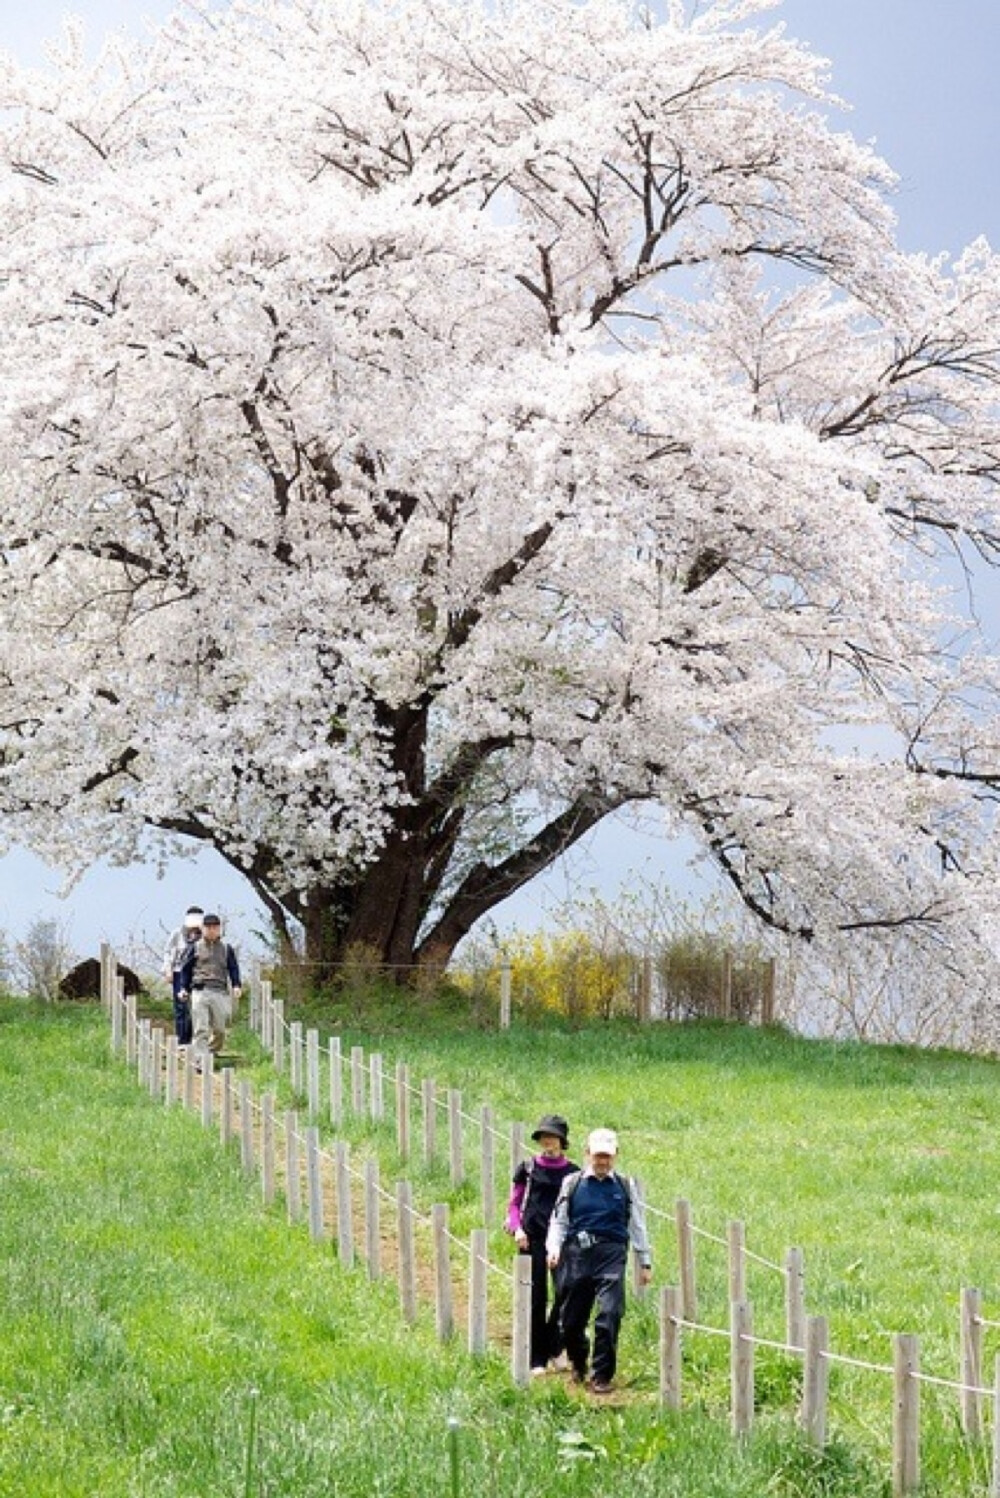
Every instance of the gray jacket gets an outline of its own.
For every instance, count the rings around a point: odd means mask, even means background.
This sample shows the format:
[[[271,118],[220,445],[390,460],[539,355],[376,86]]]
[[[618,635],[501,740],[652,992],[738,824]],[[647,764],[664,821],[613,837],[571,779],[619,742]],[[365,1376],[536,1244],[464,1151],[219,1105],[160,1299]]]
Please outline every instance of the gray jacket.
[[[190,992],[198,987],[225,993],[230,986],[237,988],[241,986],[239,967],[233,948],[223,939],[210,943],[203,937],[190,947],[181,965],[179,984],[182,992]]]

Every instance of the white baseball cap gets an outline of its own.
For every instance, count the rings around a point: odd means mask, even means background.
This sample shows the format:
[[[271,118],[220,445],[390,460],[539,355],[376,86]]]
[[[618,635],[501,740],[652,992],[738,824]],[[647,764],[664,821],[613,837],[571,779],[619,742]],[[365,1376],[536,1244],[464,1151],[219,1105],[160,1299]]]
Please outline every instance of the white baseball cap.
[[[618,1142],[616,1133],[612,1129],[598,1128],[590,1133],[587,1140],[587,1149],[590,1155],[599,1154],[616,1155],[618,1151]]]

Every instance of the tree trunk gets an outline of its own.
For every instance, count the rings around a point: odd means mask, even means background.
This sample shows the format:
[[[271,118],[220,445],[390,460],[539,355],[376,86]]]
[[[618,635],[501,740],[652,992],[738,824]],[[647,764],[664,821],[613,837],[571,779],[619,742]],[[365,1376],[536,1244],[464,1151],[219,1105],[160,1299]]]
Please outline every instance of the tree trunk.
[[[362,958],[366,964],[378,965],[386,977],[397,983],[413,983],[417,977],[416,941],[425,905],[425,884],[421,851],[402,835],[392,836],[376,863],[366,870],[356,884],[309,889],[303,912],[305,957],[315,984],[322,986],[335,981],[346,960]]]
[[[565,809],[523,846],[497,865],[475,864],[428,929],[422,929],[437,886],[428,841],[419,831],[400,829],[390,837],[378,860],[354,884],[310,890],[303,914],[307,957],[317,985],[333,981],[349,955],[379,966],[393,982],[417,987],[429,975],[443,975],[459,943],[481,917],[550,864],[620,803],[586,798]]]

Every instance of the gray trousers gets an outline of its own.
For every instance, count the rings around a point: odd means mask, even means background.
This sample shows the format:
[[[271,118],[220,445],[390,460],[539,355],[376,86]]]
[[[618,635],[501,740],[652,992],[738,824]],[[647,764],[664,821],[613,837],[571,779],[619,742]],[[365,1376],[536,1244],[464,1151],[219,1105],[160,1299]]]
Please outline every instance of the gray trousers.
[[[210,1053],[218,1053],[224,1044],[227,1027],[232,1017],[232,1000],[229,991],[195,987],[191,995],[191,1014],[193,1031],[192,1054],[196,1063],[204,1065]]]

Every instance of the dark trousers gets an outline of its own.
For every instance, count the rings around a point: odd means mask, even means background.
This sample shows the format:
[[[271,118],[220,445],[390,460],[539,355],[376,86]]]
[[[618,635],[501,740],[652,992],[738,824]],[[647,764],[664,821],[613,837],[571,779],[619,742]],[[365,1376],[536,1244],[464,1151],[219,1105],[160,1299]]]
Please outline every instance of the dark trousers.
[[[560,1324],[560,1298],[557,1279],[548,1268],[544,1239],[529,1238],[528,1252],[531,1258],[532,1276],[530,1345],[531,1367],[545,1367],[550,1359],[557,1357],[563,1346]],[[550,1282],[552,1289],[552,1299],[549,1305]]]
[[[585,1377],[590,1349],[587,1327],[596,1302],[597,1310],[593,1331],[593,1356],[591,1371],[595,1379],[610,1381],[614,1376],[617,1364],[617,1344],[625,1306],[625,1278],[627,1262],[627,1245],[614,1242],[598,1242],[585,1249],[573,1240],[563,1246],[560,1266],[561,1314],[562,1332],[566,1351],[578,1376]]]
[[[180,980],[180,973],[175,971],[172,978],[173,1000],[173,1008],[176,1036],[178,1044],[189,1045],[193,1039],[193,1029],[190,1000],[181,1001],[178,996],[178,991]]]

